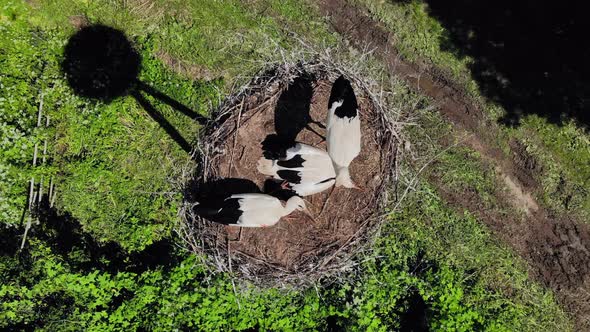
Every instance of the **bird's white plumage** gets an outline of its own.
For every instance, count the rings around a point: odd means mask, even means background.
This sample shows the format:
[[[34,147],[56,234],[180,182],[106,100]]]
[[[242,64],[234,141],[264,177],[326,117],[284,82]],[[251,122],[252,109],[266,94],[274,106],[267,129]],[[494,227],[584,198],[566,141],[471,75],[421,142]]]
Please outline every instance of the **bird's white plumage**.
[[[320,182],[312,183],[310,182],[292,185],[292,189],[297,193],[302,196],[309,196],[314,194],[319,193],[328,189],[335,184],[335,177],[324,182]]]
[[[300,143],[296,143],[294,147],[287,149],[286,154],[286,159],[290,159],[292,158],[296,155],[313,155],[326,156],[329,160],[329,157],[326,152],[326,151],[306,144]]]
[[[343,105],[341,100],[333,103],[331,108],[329,109],[327,127],[327,135],[326,137],[328,153],[332,160],[337,174],[346,177],[349,181],[348,168],[351,162],[359,155],[361,148],[361,137],[360,120],[357,111],[357,116],[353,117],[339,117],[334,114],[337,108]]]
[[[331,157],[333,162],[339,167],[345,167],[349,166],[353,159],[359,155],[361,148],[360,121],[358,117],[352,118],[341,118],[334,116],[332,120],[327,127],[327,143],[329,156]]]
[[[279,221],[281,217],[288,215],[296,209],[298,201],[291,199],[289,200],[287,205],[283,206],[278,198],[266,194],[248,193],[246,194],[236,194],[229,197],[232,198],[237,198],[239,203],[242,214],[237,221],[237,225],[243,227],[262,227],[273,226]]]
[[[287,170],[296,171],[301,178],[300,183],[290,183],[291,189],[301,196],[307,196],[324,191],[332,186],[335,182],[336,175],[332,161],[330,157],[326,151],[302,143],[298,143],[294,146],[286,151],[286,156],[283,160],[290,160],[295,157],[299,156],[304,159],[301,167],[286,167],[280,166],[276,160],[269,160],[263,157],[259,161],[258,170],[262,173],[271,176],[276,179],[281,179],[278,172],[282,170]]]

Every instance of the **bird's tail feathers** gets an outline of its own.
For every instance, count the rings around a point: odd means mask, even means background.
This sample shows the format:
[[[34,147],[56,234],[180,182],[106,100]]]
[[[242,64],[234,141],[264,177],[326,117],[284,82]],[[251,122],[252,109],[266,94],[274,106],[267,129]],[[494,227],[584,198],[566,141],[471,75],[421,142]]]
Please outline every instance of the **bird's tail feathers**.
[[[274,176],[278,170],[276,162],[274,160],[270,160],[264,157],[263,157],[258,160],[257,168],[260,173],[270,176]]]

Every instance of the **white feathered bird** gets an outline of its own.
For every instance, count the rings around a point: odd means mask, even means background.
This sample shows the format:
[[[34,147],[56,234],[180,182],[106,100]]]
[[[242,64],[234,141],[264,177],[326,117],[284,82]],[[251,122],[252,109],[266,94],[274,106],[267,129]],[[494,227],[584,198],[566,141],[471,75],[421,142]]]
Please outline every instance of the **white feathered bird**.
[[[326,190],[332,186],[336,180],[336,176],[332,161],[330,157],[326,151],[301,143],[294,143],[292,146],[286,149],[286,157],[278,159],[271,159],[264,157],[260,158],[258,162],[258,169],[261,173],[272,177],[275,179],[284,181],[282,188],[293,190],[298,196],[309,196]]]
[[[196,203],[193,209],[196,214],[212,221],[228,225],[233,225],[243,227],[266,227],[275,225],[281,218],[288,215],[296,210],[302,211],[309,215],[309,213],[302,198],[297,196],[291,197],[284,206],[278,198],[269,195],[256,193],[246,193],[242,194],[235,194],[223,199],[216,198],[210,199],[203,199]]]
[[[332,160],[337,175],[335,182],[336,186],[343,186],[349,188],[357,188],[350,177],[349,166],[353,160],[359,155],[361,148],[361,136],[360,121],[358,111],[358,104],[351,83],[342,75],[333,84],[328,106],[329,108],[327,122],[327,133],[326,137],[328,153]]]

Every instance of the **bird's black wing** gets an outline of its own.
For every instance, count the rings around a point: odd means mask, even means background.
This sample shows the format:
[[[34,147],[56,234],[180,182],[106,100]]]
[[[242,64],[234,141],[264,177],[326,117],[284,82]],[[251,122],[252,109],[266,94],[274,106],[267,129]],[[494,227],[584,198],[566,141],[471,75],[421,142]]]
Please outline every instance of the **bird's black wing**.
[[[341,118],[347,117],[349,118],[353,118],[357,116],[358,103],[356,98],[350,81],[345,78],[342,74],[334,83],[332,87],[329,102],[329,108],[331,108],[334,102],[342,101],[342,105],[335,110],[334,114]]]
[[[280,170],[276,173],[280,178],[288,182],[293,184],[297,184],[301,183],[301,177],[299,172],[298,171],[288,170]]]
[[[206,199],[199,201],[199,204],[194,207],[193,210],[197,215],[214,222],[225,224],[236,224],[243,212],[240,208],[239,199],[237,198],[230,198],[226,199]]]
[[[304,164],[305,160],[301,155],[296,155],[292,158],[288,160],[283,160],[277,161],[277,164],[282,167],[287,168],[291,168],[291,169],[295,168],[299,168],[303,167],[303,162]]]
[[[286,158],[286,151],[291,148],[295,146],[296,142],[292,140],[285,139],[275,134],[272,134],[267,136],[263,142],[261,143],[264,157],[270,160],[277,160]]]

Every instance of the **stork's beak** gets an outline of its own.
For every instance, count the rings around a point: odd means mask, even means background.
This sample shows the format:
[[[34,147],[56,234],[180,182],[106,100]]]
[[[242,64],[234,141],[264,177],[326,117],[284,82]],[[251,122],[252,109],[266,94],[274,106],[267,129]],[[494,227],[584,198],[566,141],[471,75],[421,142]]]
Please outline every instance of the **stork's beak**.
[[[307,207],[308,202],[306,201],[307,204],[306,205],[302,210],[303,213],[315,222],[315,219],[311,212]]]

